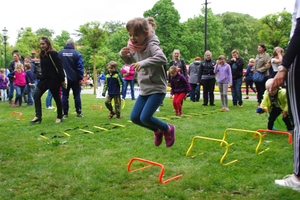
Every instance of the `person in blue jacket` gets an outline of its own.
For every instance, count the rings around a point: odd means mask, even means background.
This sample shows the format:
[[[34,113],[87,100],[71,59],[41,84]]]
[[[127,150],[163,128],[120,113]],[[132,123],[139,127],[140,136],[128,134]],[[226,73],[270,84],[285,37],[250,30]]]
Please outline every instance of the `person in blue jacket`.
[[[249,59],[249,62],[246,73],[245,72],[245,77],[244,77],[246,80],[246,97],[243,98],[245,99],[249,99],[248,92],[249,94],[249,87],[251,88],[254,93],[256,93],[256,89],[253,86],[253,78],[254,66],[253,68],[255,61],[255,60],[256,59],[253,58]]]
[[[81,108],[81,105],[80,88],[83,82],[84,67],[83,62],[82,56],[79,52],[75,50],[75,43],[73,39],[68,39],[66,43],[66,45],[63,50],[59,51],[59,54],[58,52],[59,57],[62,61],[63,67],[67,75],[68,82],[67,87],[68,88],[62,88],[62,96],[63,110],[64,114],[63,117],[66,118],[68,117],[69,105],[69,95],[70,89],[72,89],[74,98],[76,111],[77,113],[77,117],[83,117]]]

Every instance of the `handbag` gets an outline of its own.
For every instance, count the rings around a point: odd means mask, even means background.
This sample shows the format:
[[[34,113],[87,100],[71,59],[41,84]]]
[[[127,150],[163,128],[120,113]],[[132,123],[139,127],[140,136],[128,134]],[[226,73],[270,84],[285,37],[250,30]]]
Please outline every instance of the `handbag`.
[[[263,81],[265,76],[265,72],[262,73],[256,70],[255,70],[253,74],[253,81],[256,82],[262,82]]]
[[[67,75],[64,69],[63,69],[65,77],[64,83],[66,84],[62,86],[64,89],[67,89],[67,82],[68,84],[67,79]],[[57,74],[59,74],[58,70],[55,63],[52,58],[50,53],[49,52],[49,56],[56,70]]]

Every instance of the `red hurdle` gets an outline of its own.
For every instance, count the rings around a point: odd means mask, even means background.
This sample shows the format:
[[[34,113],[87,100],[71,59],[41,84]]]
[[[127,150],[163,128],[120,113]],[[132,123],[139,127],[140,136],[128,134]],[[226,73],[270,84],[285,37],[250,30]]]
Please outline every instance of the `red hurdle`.
[[[128,172],[134,172],[136,171],[145,169],[151,167],[153,165],[155,165],[161,167],[161,171],[159,177],[159,182],[161,182],[163,184],[175,179],[177,179],[183,176],[183,174],[176,176],[165,181],[162,181],[162,177],[164,172],[164,166],[162,164],[146,160],[138,158],[132,158],[129,163],[127,168]],[[133,170],[130,170],[131,163],[135,160],[147,163],[152,164],[152,165],[147,166]]]
[[[10,116],[11,118],[13,115],[14,114],[19,114],[18,118],[20,121],[20,119],[22,115],[22,113],[20,112],[13,111]]]
[[[91,108],[92,111],[94,107],[99,107],[99,110],[102,111],[102,106],[98,105],[93,105]]]
[[[288,132],[282,131],[268,130],[260,129],[256,131],[259,132],[267,132],[274,133],[285,134],[289,136],[288,142],[291,143],[292,143],[292,135]],[[266,136],[266,134],[263,134],[262,137]],[[255,133],[254,137],[256,137],[257,134]]]

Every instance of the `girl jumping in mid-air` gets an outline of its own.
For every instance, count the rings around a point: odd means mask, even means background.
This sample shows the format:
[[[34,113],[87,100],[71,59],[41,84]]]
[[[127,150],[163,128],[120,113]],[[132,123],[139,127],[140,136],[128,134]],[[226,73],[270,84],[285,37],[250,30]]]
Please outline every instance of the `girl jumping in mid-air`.
[[[126,28],[129,34],[129,39],[127,47],[121,48],[120,55],[124,62],[133,65],[137,72],[138,81],[140,88],[140,93],[132,110],[130,118],[132,122],[146,128],[154,131],[155,145],[160,146],[164,135],[167,147],[171,147],[175,141],[175,128],[172,124],[168,124],[152,116],[153,115],[164,99],[167,91],[166,77],[165,72],[162,66],[166,64],[167,60],[159,45],[158,37],[155,34],[156,25],[154,19],[150,17],[146,18],[135,18],[131,20],[126,24]]]

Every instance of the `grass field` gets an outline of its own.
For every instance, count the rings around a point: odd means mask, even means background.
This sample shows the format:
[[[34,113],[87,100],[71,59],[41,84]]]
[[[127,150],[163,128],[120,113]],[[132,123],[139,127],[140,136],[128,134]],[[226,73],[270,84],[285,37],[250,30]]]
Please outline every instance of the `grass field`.
[[[220,112],[221,105],[220,100],[215,100],[217,107],[202,107],[202,99],[197,103],[193,103],[188,100],[184,101],[183,114],[190,115],[175,119],[171,100],[166,98],[160,112],[156,112],[154,116],[167,118],[166,122],[174,124],[176,128],[176,143],[170,148],[166,148],[165,143],[158,147],[154,146],[153,132],[135,125],[128,120],[134,101],[126,100],[126,104],[121,114],[122,120],[107,119],[109,113],[105,107],[103,99],[96,99],[94,95],[82,94],[83,118],[76,118],[73,99],[71,95],[69,117],[59,124],[54,124],[56,113],[52,110],[43,109],[43,123],[33,125],[28,123],[34,116],[34,108],[25,106],[21,108],[12,108],[5,103],[0,103],[1,112],[0,117],[0,199],[129,199],[280,199],[299,199],[299,192],[275,185],[273,181],[293,172],[293,145],[288,142],[288,135],[269,133],[262,140],[258,152],[271,148],[261,154],[257,154],[256,149],[260,140],[251,133],[228,131],[226,141],[234,144],[229,147],[229,151],[224,160],[224,164],[237,159],[237,162],[224,166],[220,165],[220,161],[225,151],[225,145],[221,148],[219,142],[196,139],[188,157],[186,153],[194,136],[222,139],[226,128],[243,129],[253,131],[267,128],[267,117],[263,115],[258,116],[255,112],[256,101],[244,101],[244,108],[234,107],[229,100],[230,112]],[[127,165],[132,158],[141,158],[162,164],[165,168],[163,180],[182,174],[181,178],[163,184],[158,181],[161,168],[156,166],[131,173],[127,172]],[[142,162],[134,161],[130,169],[135,169],[149,165]],[[13,111],[22,112],[21,120],[17,118],[18,114],[10,115]],[[101,112],[99,108],[90,109],[94,105],[104,106]],[[104,127],[107,131],[97,129],[92,126]],[[118,126],[110,123],[116,123],[126,127]],[[84,133],[84,129],[94,133]],[[44,94],[42,102],[46,102]],[[70,137],[62,133],[67,132]],[[40,134],[48,138],[41,138]],[[188,114],[195,113],[200,115]]]

